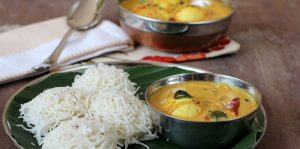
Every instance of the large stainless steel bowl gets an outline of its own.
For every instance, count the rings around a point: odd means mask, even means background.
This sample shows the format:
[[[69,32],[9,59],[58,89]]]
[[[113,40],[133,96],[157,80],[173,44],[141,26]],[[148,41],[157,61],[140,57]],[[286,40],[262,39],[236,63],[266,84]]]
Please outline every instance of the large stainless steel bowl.
[[[246,82],[236,78],[228,76],[218,74],[208,73],[195,73],[191,74],[182,74],[168,77],[157,81],[148,87],[145,94],[147,103],[150,107],[160,115],[160,123],[162,136],[179,145],[185,148],[192,149],[209,149],[230,148],[244,137],[249,133],[251,124],[254,120],[256,113],[260,107],[262,101],[260,92],[252,85]],[[226,83],[226,84],[239,87],[246,90],[248,92],[253,96],[258,106],[254,111],[240,118],[230,120],[214,122],[205,122],[191,121],[178,118],[171,116],[161,112],[154,107],[148,102],[150,98],[153,93],[162,87],[169,85],[187,81],[191,81],[192,80],[209,81]]]
[[[177,22],[163,21],[142,16],[136,14],[119,5],[120,9],[120,22],[122,27],[135,41],[139,43],[153,48],[159,50],[167,52],[179,52],[183,53],[188,52],[199,51],[206,48],[210,46],[223,36],[229,28],[231,21],[235,11],[231,3],[227,2],[226,4],[230,6],[233,10],[231,14],[224,18],[216,20],[209,21],[193,22],[185,22],[187,23]],[[118,0],[119,4],[123,1],[122,0]]]

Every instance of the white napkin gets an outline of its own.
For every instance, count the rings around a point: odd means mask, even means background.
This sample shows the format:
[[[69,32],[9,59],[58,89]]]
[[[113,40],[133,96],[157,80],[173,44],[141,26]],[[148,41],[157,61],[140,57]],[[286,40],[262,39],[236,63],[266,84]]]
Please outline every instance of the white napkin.
[[[59,43],[64,32],[66,32],[68,28],[65,24],[65,18],[63,17],[19,28],[18,29],[0,34],[0,82],[5,80],[24,75],[33,71],[32,67],[40,64],[49,56]],[[100,25],[90,30],[83,32],[74,32],[68,41],[64,49],[59,58],[58,63],[69,63],[91,58],[104,53],[120,50],[127,50],[132,43],[131,39],[116,25],[109,21],[103,21]]]

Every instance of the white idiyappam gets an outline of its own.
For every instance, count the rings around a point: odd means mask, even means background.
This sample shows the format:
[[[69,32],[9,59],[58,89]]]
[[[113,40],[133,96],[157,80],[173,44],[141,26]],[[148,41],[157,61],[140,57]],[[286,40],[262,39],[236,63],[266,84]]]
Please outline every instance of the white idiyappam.
[[[118,135],[114,129],[109,123],[105,122],[100,119],[76,118],[71,120],[63,122],[46,136],[43,144],[42,149],[121,149],[118,146]]]
[[[88,93],[96,94],[99,92],[107,90],[113,90],[119,92],[135,92],[136,90],[135,86],[136,84],[130,81],[128,77],[129,77],[128,73],[121,69],[116,68],[115,66],[111,66],[100,63],[96,66],[93,66],[88,69],[84,72],[84,74],[76,76],[73,84],[71,85],[74,87],[82,90]]]
[[[104,92],[99,94],[95,96],[90,98],[90,107],[88,111],[91,117],[100,118],[113,124],[119,136],[119,141],[124,143],[126,149],[129,144],[142,144],[139,140],[143,139],[147,139],[149,140],[153,139],[157,137],[156,133],[153,133],[154,124],[155,124],[153,117],[154,112],[147,106],[145,102],[137,98],[134,94],[130,93],[115,92],[111,91],[112,92]]]
[[[46,90],[27,103],[21,105],[20,112],[20,116],[29,128],[28,130],[34,134],[37,139],[38,143],[41,145],[43,141],[44,136],[50,131],[55,128],[63,121],[71,119],[73,117],[83,117],[87,110],[88,103],[86,99],[86,95],[81,91],[77,89],[69,87],[57,87]]]

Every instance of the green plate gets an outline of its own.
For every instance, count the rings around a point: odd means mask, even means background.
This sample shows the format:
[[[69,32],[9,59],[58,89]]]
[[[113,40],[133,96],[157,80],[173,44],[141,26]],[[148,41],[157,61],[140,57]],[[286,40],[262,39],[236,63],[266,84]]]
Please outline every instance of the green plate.
[[[32,99],[37,95],[46,89],[55,87],[64,86],[70,86],[75,76],[82,73],[85,69],[93,65],[85,65],[83,66],[78,66],[54,73],[44,76],[38,79],[33,81],[20,90],[14,95],[11,98],[7,104],[3,116],[3,121],[5,130],[8,135],[14,142],[19,148],[30,149],[40,149],[42,146],[37,145],[37,141],[30,132],[26,131],[18,125],[25,125],[21,118],[19,118],[20,113],[19,111],[21,104],[28,102]],[[133,82],[137,83],[140,87],[138,91],[141,99],[144,99],[144,92],[149,85],[153,82],[164,77],[177,74],[195,72],[206,72],[202,70],[184,66],[180,65],[169,64],[161,63],[140,63],[125,62],[121,63],[115,63],[116,66],[123,68],[126,72],[130,74],[130,78]],[[266,129],[266,115],[262,106],[257,114],[255,123],[253,123],[252,132],[248,134],[245,138],[241,138],[240,142],[237,142],[236,146],[232,147],[235,149],[243,149],[254,148],[260,141],[263,136]],[[143,142],[148,145],[152,149],[179,149],[180,147],[162,138],[154,140],[148,141]],[[144,149],[144,147],[137,145],[131,145],[128,149]]]

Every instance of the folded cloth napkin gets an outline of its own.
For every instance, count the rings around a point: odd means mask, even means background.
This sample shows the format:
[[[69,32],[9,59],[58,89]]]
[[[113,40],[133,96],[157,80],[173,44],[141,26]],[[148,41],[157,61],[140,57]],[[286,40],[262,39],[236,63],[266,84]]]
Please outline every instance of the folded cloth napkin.
[[[68,28],[65,24],[65,18],[63,17],[23,27],[0,34],[0,82],[9,79],[20,76],[25,75],[34,71],[32,67],[40,64],[49,56],[59,43],[63,34]],[[58,63],[72,63],[91,58],[104,53],[122,50],[127,50],[133,42],[118,26],[109,21],[103,21],[100,25],[88,31],[82,32],[74,32],[66,44],[64,49],[59,58]]]

